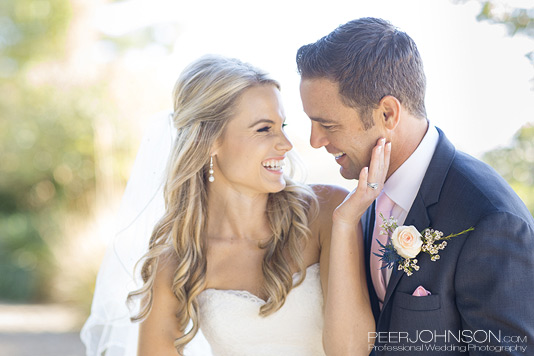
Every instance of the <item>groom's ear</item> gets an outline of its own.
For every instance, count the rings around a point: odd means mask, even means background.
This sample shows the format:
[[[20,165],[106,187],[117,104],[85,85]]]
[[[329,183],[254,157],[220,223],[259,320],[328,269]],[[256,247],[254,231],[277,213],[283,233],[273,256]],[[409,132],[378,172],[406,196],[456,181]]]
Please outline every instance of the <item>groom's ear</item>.
[[[382,98],[379,103],[378,112],[384,125],[387,129],[391,130],[395,129],[398,124],[400,120],[402,107],[399,100],[393,96],[389,95]]]

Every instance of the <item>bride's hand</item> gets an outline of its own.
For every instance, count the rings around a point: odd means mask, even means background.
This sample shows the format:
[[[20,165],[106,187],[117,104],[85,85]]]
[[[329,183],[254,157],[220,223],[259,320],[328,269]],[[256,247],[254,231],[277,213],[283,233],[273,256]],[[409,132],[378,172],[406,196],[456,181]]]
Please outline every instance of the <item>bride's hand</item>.
[[[373,150],[369,168],[365,166],[360,172],[358,185],[356,189],[349,193],[342,203],[334,210],[333,217],[333,222],[338,223],[356,226],[362,216],[366,210],[378,196],[383,187],[389,166],[391,147],[391,143],[385,143],[385,138],[380,138]],[[378,188],[374,189],[367,184],[376,183]]]

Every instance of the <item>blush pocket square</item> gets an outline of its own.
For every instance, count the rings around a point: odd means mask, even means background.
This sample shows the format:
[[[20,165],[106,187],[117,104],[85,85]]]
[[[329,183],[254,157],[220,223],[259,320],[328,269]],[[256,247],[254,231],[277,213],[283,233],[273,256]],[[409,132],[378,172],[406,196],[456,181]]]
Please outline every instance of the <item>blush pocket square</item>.
[[[412,296],[422,297],[426,296],[431,295],[431,292],[427,290],[422,286],[421,285],[417,287],[413,293]]]

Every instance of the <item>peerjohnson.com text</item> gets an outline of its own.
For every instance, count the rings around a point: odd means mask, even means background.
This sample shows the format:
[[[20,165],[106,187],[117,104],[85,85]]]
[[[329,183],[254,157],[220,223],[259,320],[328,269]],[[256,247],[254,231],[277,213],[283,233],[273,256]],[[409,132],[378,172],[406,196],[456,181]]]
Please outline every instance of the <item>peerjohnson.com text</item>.
[[[377,352],[383,351],[392,352],[493,352],[497,353],[504,352],[518,352],[525,353],[527,349],[527,336],[502,335],[502,331],[478,330],[458,330],[452,331],[418,330],[410,332],[372,332],[368,334],[369,350]]]

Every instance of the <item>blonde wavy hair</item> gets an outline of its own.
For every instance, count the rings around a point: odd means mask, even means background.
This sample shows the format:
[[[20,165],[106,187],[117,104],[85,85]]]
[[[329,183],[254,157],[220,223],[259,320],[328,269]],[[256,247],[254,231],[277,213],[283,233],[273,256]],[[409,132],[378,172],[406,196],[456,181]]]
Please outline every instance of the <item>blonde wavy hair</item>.
[[[172,285],[172,289],[181,306],[176,314],[180,329],[184,331],[184,335],[175,340],[174,345],[181,355],[186,344],[192,340],[199,328],[199,306],[197,297],[206,287],[206,251],[203,236],[207,226],[208,174],[211,147],[223,134],[226,126],[235,113],[236,101],[246,89],[261,85],[273,85],[280,89],[279,84],[262,71],[238,60],[211,55],[203,57],[189,65],[181,74],[174,88],[174,110],[173,119],[177,134],[167,166],[167,176],[164,189],[165,213],[155,226],[150,239],[148,252],[142,259],[141,277],[144,283],[141,288],[129,294],[128,301],[138,296],[141,301],[139,312],[131,320],[141,321],[150,313],[153,301],[153,287],[158,263],[172,257],[177,263]],[[260,308],[260,315],[265,316],[277,311],[284,303],[287,295],[293,286],[292,265],[300,272],[300,278],[295,285],[300,284],[305,277],[306,267],[300,252],[310,235],[309,225],[317,213],[317,200],[312,190],[307,186],[296,182],[286,176],[286,186],[282,191],[269,194],[266,212],[272,235],[269,240],[259,246],[266,251],[262,263],[264,281],[263,288],[269,300]],[[190,319],[193,327],[186,331]]]

